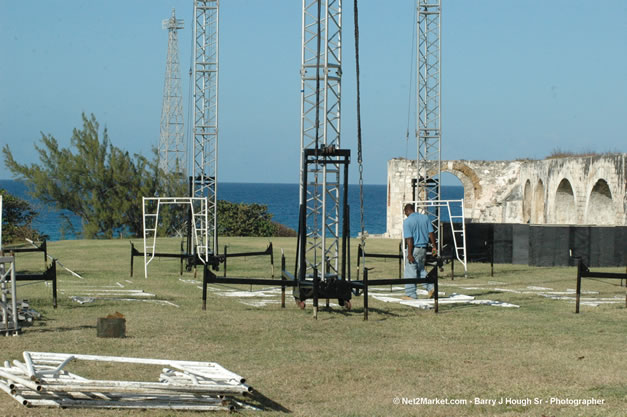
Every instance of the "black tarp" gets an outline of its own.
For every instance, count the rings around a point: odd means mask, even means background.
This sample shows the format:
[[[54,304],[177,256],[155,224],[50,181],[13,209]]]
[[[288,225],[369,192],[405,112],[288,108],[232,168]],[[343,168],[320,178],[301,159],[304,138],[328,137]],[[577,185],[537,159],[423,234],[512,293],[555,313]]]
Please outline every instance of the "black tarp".
[[[581,256],[586,264],[593,267],[627,266],[627,227],[580,226],[538,225],[491,223],[466,223],[466,243],[469,262],[490,262],[489,245],[494,243],[494,262],[520,264],[535,266],[575,266],[572,256]],[[450,239],[450,232],[445,239]],[[451,229],[447,224],[445,228]]]

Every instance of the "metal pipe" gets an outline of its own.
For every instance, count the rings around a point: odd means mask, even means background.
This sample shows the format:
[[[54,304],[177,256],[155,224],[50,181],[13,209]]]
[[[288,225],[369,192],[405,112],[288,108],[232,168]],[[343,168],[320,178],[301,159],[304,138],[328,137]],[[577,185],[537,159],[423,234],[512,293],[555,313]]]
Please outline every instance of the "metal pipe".
[[[5,371],[4,369],[0,369],[0,376],[7,380],[20,384],[35,391],[42,391],[42,386],[31,381],[21,377],[22,376],[15,375]]]
[[[580,301],[581,285],[582,259],[578,257],[577,262],[577,273],[576,294],[576,306],[575,313],[578,314],[579,312]]]

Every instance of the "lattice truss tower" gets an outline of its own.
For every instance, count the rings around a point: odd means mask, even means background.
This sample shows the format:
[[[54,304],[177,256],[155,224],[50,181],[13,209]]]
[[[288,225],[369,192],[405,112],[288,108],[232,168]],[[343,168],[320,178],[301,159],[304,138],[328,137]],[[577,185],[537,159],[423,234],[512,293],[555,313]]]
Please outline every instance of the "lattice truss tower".
[[[176,18],[174,8],[171,17],[163,21],[162,28],[168,30],[168,45],[162,109],[159,148],[159,166],[166,172],[181,173],[184,177],[186,174],[187,154],[184,139],[184,127],[183,104],[178,43],[178,30],[183,29],[183,20]]]
[[[301,163],[300,182],[302,191],[303,183],[307,179],[306,213],[307,223],[305,250],[307,271],[311,272],[314,266],[324,278],[329,273],[337,273],[339,264],[340,164],[308,164],[307,173],[303,173],[304,150],[324,146],[340,147],[341,58],[341,21],[342,15],[341,0],[303,0],[302,36],[301,97]]]
[[[218,80],[219,0],[194,0],[194,60],[192,76],[194,80],[193,133],[193,167],[192,179],[193,197],[207,197],[208,227],[207,245],[209,253],[215,254],[217,249],[217,167],[218,137]]]
[[[441,174],[441,84],[440,80],[441,72],[441,0],[418,0],[417,11],[417,144],[417,158],[418,178],[416,199],[421,200],[440,200],[441,194],[440,184]],[[441,250],[440,227],[440,215],[438,206],[427,209],[427,213],[434,219],[433,224],[438,244],[438,254]]]

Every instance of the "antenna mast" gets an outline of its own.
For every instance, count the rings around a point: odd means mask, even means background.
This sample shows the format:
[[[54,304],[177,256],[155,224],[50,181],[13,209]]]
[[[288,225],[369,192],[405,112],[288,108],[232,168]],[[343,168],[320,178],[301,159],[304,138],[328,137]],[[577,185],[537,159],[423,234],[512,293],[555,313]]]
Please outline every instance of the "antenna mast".
[[[304,252],[305,264],[299,259],[299,269],[303,275],[315,267],[323,279],[329,274],[337,274],[339,270],[340,204],[340,163],[323,163],[303,164],[306,149],[317,152],[323,149],[340,148],[341,65],[341,31],[342,15],[341,0],[303,0],[302,36],[301,97],[301,140],[300,203],[306,205],[305,211],[307,230],[299,232],[306,234],[306,243],[299,249]],[[306,185],[306,201],[302,201],[304,181],[309,181]],[[337,156],[329,156],[322,159],[340,160]]]
[[[219,0],[194,0],[194,52],[193,74],[194,86],[193,135],[193,161],[191,185],[193,197],[207,197],[207,217],[208,233],[206,237],[207,253],[217,254],[217,168],[218,134],[218,46]]]
[[[440,81],[441,71],[441,50],[440,46],[441,32],[441,0],[418,0],[417,21],[417,132],[418,145],[417,160],[418,177],[416,200],[441,200],[440,180],[441,176],[441,85]],[[440,214],[438,206],[426,207],[427,213],[431,218],[438,244],[438,254],[441,254],[441,239]]]
[[[181,82],[178,45],[178,30],[183,28],[183,20],[176,18],[173,8],[171,18],[162,21],[162,28],[168,30],[168,45],[162,109],[159,148],[159,167],[166,172],[180,173],[185,177],[187,158],[184,140],[184,125]]]

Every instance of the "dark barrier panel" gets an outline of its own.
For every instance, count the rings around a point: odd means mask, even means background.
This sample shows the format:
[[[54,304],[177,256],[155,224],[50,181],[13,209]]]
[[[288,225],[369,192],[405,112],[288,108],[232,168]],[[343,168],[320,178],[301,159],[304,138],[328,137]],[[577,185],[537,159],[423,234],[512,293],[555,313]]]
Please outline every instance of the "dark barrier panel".
[[[620,227],[615,229],[614,259],[614,265],[619,266],[627,266],[627,227]]]
[[[594,254],[593,261],[588,264],[591,266],[610,265],[615,262],[615,235],[616,229],[608,227],[591,227],[592,245],[592,254]],[[624,242],[622,246],[626,246]]]
[[[468,260],[472,262],[490,262],[490,258],[486,244],[487,243],[491,243],[493,239],[494,224],[490,223],[466,223],[466,243]]]
[[[530,249],[529,232],[530,227],[528,225],[518,224],[513,224],[512,231],[513,240],[512,249],[512,263],[525,265],[529,264],[529,251]]]
[[[591,256],[590,258],[592,244],[590,227],[584,226],[570,226],[570,244],[569,248],[572,249],[572,255],[575,257],[580,257],[590,263]],[[575,266],[575,262],[572,258],[569,263],[569,266]]]
[[[528,265],[535,266],[565,266],[569,265],[570,253],[569,255],[570,243],[570,227],[548,226],[530,226],[529,230],[530,254]]]
[[[508,264],[512,263],[513,230],[513,224],[495,223],[494,226],[494,262]]]
[[[614,227],[580,226],[550,226],[519,224],[487,223],[466,223],[466,245],[469,262],[490,262],[489,251],[489,244],[494,243],[494,262],[520,264],[532,266],[576,266],[575,262],[570,255],[580,257],[592,267],[627,266],[627,227],[621,226]],[[446,247],[443,253],[453,252],[453,245],[449,223],[443,223],[443,241]]]

